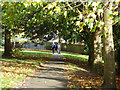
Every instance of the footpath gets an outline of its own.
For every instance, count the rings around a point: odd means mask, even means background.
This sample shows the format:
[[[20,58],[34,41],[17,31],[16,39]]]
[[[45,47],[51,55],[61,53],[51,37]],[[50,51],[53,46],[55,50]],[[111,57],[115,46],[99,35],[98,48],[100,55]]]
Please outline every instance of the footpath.
[[[24,84],[20,87],[18,88],[25,88],[23,89],[28,88],[36,88],[43,89],[47,90],[45,89],[52,90],[57,90],[66,89],[67,87],[67,78],[66,74],[67,68],[65,62],[62,60],[63,56],[64,55],[54,54],[48,62],[42,67],[40,67],[40,70],[36,72],[35,72],[34,76],[33,76],[28,80],[25,81],[25,83],[22,83]]]

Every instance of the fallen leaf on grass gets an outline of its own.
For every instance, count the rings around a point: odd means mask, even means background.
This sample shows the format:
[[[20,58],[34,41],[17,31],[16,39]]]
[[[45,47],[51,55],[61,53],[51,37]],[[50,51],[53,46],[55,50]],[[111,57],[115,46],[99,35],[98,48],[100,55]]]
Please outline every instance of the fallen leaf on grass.
[[[73,68],[71,64],[68,68],[70,68],[68,70],[70,71],[66,73],[69,73],[66,75],[69,75],[68,80],[69,80],[68,87],[71,88],[96,88],[102,85],[103,81],[103,77],[97,76],[92,75],[90,72],[85,73],[87,72],[83,71],[85,72],[82,71],[81,73],[81,69],[76,71],[77,70],[71,69],[74,68],[79,68],[76,66],[77,67],[73,66]]]

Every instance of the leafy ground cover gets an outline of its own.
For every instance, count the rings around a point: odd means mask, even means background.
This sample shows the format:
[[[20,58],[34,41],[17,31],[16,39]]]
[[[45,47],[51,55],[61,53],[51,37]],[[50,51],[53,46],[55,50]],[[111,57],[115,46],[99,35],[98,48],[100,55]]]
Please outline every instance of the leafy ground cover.
[[[68,63],[68,69],[69,67],[68,73],[67,73],[69,77],[68,78],[68,87],[71,88],[76,88],[74,89],[78,88],[76,89],[83,88],[97,88],[101,86],[103,82],[103,77],[101,76],[90,73],[90,71],[85,69],[81,67],[78,67],[77,65],[70,63]]]
[[[103,76],[101,75],[99,75],[90,71],[87,61],[83,60],[80,60],[76,58],[65,57],[64,59],[67,63],[67,69],[68,69],[67,73],[68,79],[68,83],[67,87],[73,89],[87,88],[85,89],[90,88],[95,88],[93,89],[97,88],[96,89],[101,87],[103,83]],[[117,88],[120,89],[120,77],[118,76],[116,76],[116,80]]]
[[[1,84],[1,88],[11,88],[18,84],[18,82],[20,86],[24,80],[29,77],[35,74],[33,73],[40,68],[50,57],[51,56],[47,54],[45,55],[44,53],[44,55],[40,53],[32,52],[28,53],[30,52],[25,52],[21,54],[23,55],[22,56],[20,55],[19,55],[16,57],[8,59],[7,58],[3,58],[1,59],[2,63],[2,66],[0,67],[1,73],[0,80]]]
[[[2,61],[2,67],[0,67],[1,72],[2,71],[0,79],[0,82],[2,82],[1,86],[3,87],[1,88],[7,88],[15,86],[17,83],[24,82],[25,78],[33,75],[34,73],[39,67],[43,62],[44,64],[46,60],[48,60],[51,55],[52,55],[51,50],[39,50],[25,49],[21,52],[22,54],[22,56],[18,55],[19,56],[14,58],[8,59],[4,59],[6,58],[1,59]],[[87,60],[88,60],[88,55],[83,55],[67,52],[62,52],[61,54],[65,56],[64,60],[67,62],[68,72],[67,70],[68,80],[68,87],[71,88],[97,88],[101,86],[103,82],[103,76],[98,75],[91,72],[90,72]],[[119,85],[120,79],[120,77],[117,76],[116,78],[117,88],[120,88],[120,83]]]

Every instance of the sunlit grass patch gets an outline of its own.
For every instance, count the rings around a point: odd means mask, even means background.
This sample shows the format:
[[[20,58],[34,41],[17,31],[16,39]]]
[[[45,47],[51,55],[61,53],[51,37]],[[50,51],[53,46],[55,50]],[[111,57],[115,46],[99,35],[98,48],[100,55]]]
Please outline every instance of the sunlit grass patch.
[[[62,55],[66,56],[64,57],[72,58],[81,59],[79,60],[87,61],[88,59],[88,55],[76,54],[67,52],[63,52]]]
[[[46,52],[36,51],[21,51],[24,53],[27,53],[31,54],[29,53],[36,54],[46,54],[51,55],[51,53],[50,52]]]
[[[1,88],[11,88],[15,86],[21,82],[24,82],[21,80],[25,80],[26,76],[27,77],[33,76],[34,72],[40,68],[40,65],[50,58],[51,54],[47,52],[44,52],[44,53],[40,51],[22,51],[20,52],[19,52],[13,57],[9,59],[5,58],[1,59],[2,63],[2,66],[0,68],[2,76],[0,78],[1,84]],[[3,49],[1,50],[0,51],[2,54],[4,51]]]
[[[80,70],[85,72],[89,72],[89,71],[83,68],[77,66],[77,65],[70,63],[69,62],[69,66],[70,70],[75,71],[79,71]]]
[[[103,83],[103,76],[98,75],[90,72],[89,70],[84,68],[85,67],[80,66],[70,63],[68,63],[68,69],[67,73],[68,77],[68,83],[67,87],[70,88],[78,89],[83,88],[91,88],[95,89],[96,88],[97,89],[101,87]],[[119,84],[120,80],[120,77],[116,76],[116,85],[118,90],[120,89],[120,82]],[[87,67],[89,66],[83,65]]]
[[[68,79],[68,83],[67,87],[69,88],[73,88],[77,89],[82,88],[97,88],[101,86],[103,82],[103,77],[101,76],[99,76],[92,74],[87,70],[81,67],[78,67],[78,66],[74,64],[68,63],[69,67],[67,68],[69,68],[68,75],[69,76]]]
[[[4,76],[0,77],[1,87],[2,88],[12,88],[15,84],[16,86],[18,82],[19,84],[20,80],[21,82],[22,80],[26,75],[25,74],[21,74],[10,72],[2,72],[1,74]],[[10,68],[9,67],[9,69],[10,69]],[[21,69],[21,71],[22,71],[22,70]]]
[[[47,52],[52,52],[52,50],[48,50],[38,49],[28,49],[22,48],[22,50],[27,51],[34,51]]]
[[[29,76],[33,76],[34,72],[38,69],[39,65],[45,61],[43,60],[39,60],[25,59],[24,60],[20,59],[10,58],[12,59],[1,59],[2,61],[2,66],[0,67],[1,73],[2,71],[0,79],[1,84],[1,88],[11,88],[16,85],[17,85],[17,83],[21,82],[25,77]]]

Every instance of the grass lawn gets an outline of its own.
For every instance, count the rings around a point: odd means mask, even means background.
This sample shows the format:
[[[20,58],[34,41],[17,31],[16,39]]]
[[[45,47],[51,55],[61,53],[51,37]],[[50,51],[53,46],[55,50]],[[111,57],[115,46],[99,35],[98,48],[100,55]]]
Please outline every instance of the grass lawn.
[[[86,88],[84,89],[91,88],[97,88],[102,85],[103,81],[103,76],[99,76],[91,73],[90,72],[87,68],[84,68],[87,67],[88,67],[86,63],[81,62],[81,63],[82,66],[77,66],[77,65],[70,63],[68,63],[68,69],[69,69],[67,73],[68,75],[68,82],[67,87],[76,89],[76,90],[80,88]],[[83,66],[85,66],[86,67],[82,67]]]
[[[23,80],[28,76],[32,76],[39,66],[40,64],[45,62],[47,58],[51,56],[52,55],[51,50],[38,50],[26,49],[22,49],[24,50],[19,53],[18,54],[17,58],[6,59],[4,58],[1,59],[2,63],[2,66],[0,68],[1,72],[2,70],[0,79],[1,85],[1,87],[4,88],[10,88],[14,87],[17,83],[22,82],[24,82],[21,80]],[[69,57],[83,58],[85,59],[89,58],[87,56],[79,55],[74,54],[66,52],[62,52],[62,55]],[[3,54],[4,50],[5,49],[0,49],[0,53]],[[55,53],[57,53],[56,50]],[[20,54],[22,55],[19,55]]]
[[[88,59],[88,55],[77,54],[68,52],[62,52],[62,56],[63,55],[66,57],[74,58],[87,61]]]
[[[18,57],[16,58],[7,59],[3,58],[1,59],[2,63],[2,67],[0,67],[0,69],[2,72],[0,79],[0,80],[2,83],[2,88],[9,88],[14,86],[19,82],[23,80],[24,80],[24,78],[28,76],[32,76],[37,69],[41,63],[43,63],[52,55],[51,50],[47,50],[27,49],[22,49],[24,50],[20,52],[21,56],[20,57],[18,52]],[[84,55],[68,52],[62,51],[61,54],[65,56],[66,60],[68,63],[70,71],[68,76],[71,75],[71,80],[69,77],[68,87],[71,88],[79,88],[79,86],[86,88],[91,87],[95,87],[100,86],[103,81],[103,77],[91,76],[91,73],[90,75],[87,62],[88,58],[88,55]],[[0,49],[0,52],[2,53],[5,51],[2,49]],[[79,73],[80,74],[82,73],[81,77],[78,77]],[[86,81],[84,82],[80,84],[82,81]],[[86,74],[83,73],[84,72],[86,72]],[[81,79],[79,78],[84,77]],[[56,50],[55,53],[57,53]],[[89,83],[90,85],[87,84]],[[78,82],[79,84],[77,84]],[[92,78],[94,79],[91,79]]]
[[[99,75],[91,72],[90,71],[88,67],[88,64],[85,62],[81,61],[80,60],[79,65],[72,63],[68,62],[67,65],[68,65],[67,67],[68,69],[67,74],[68,78],[68,82],[67,87],[72,89],[79,90],[80,88],[84,88],[86,89],[90,88],[88,89],[92,88],[96,90],[100,87],[102,86],[104,80],[104,76]],[[120,77],[118,76],[116,76],[116,86],[118,90],[120,90]]]
[[[38,68],[39,65],[45,61],[40,60],[26,59],[23,60],[19,59],[12,59],[14,58],[8,59],[3,59],[5,58],[1,59],[2,63],[2,66],[0,68],[1,72],[2,70],[0,79],[1,85],[1,87],[4,88],[11,88],[17,84],[17,83],[21,81],[27,76],[32,76],[37,68]]]
[[[25,54],[33,54],[33,53],[37,55],[41,54],[42,55],[47,55],[45,54],[49,55],[52,55],[52,51],[50,50],[46,50],[32,49],[23,49],[22,53]],[[61,54],[65,56],[66,57],[77,58],[78,59],[87,61],[88,59],[88,55],[77,54],[75,53],[69,52],[61,51]],[[2,49],[0,49],[0,51],[5,51]],[[54,52],[57,53],[57,51]]]
[[[65,55],[63,56],[68,57],[75,58],[85,60],[85,61],[88,60],[88,55],[84,55],[70,52],[61,51],[61,55]],[[22,52],[27,52],[32,53],[35,52],[33,53],[38,53],[51,55],[52,54],[52,50],[46,50],[32,49],[23,49],[24,51]],[[55,54],[57,54],[57,51],[55,49]],[[30,51],[31,52],[29,52],[29,51]]]
[[[9,58],[11,59],[2,58],[0,61],[2,61],[2,66],[0,68],[1,72],[0,76],[1,88],[11,88],[17,85],[18,83],[23,82],[24,79],[25,81],[25,78],[30,76],[34,75],[34,72],[40,68],[40,64],[41,66],[43,62],[44,64],[46,60],[47,62],[47,60],[51,55],[51,54],[43,52],[31,51],[32,52],[28,51],[23,51],[22,54],[22,56],[17,55],[19,56],[16,58]],[[4,52],[3,49],[0,53],[3,53]]]

